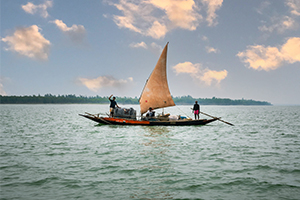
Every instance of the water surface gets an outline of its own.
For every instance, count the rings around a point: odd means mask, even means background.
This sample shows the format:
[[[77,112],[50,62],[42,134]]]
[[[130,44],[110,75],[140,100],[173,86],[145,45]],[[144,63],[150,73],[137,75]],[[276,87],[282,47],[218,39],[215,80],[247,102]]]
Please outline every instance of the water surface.
[[[0,128],[1,132],[0,145],[1,152],[0,163],[1,183],[0,188],[1,199],[162,199],[300,199],[300,106],[201,106],[202,111],[215,116],[221,116],[223,120],[233,123],[234,127],[228,125],[221,122],[214,122],[205,126],[171,127],[116,126],[114,125],[98,126],[93,122],[77,115],[86,111],[92,113],[104,113],[108,111],[108,105],[4,105],[0,106],[1,115]],[[189,105],[165,109],[165,113],[192,115]],[[133,107],[138,110],[138,105],[124,107]]]

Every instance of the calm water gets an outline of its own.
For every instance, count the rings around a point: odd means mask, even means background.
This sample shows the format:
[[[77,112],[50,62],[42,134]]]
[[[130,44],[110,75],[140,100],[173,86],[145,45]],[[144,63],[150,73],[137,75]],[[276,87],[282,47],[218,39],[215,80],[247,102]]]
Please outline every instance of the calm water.
[[[215,122],[209,125],[192,127],[165,127],[95,126],[95,123],[77,115],[86,111],[92,113],[107,112],[109,105],[0,105],[1,115],[0,124],[1,136],[0,141],[1,149],[0,165],[1,185],[1,199],[132,199],[289,199],[300,199],[300,106],[227,106],[201,106],[202,111],[217,116],[222,116],[222,119],[234,123],[234,128],[221,122]],[[165,109],[165,113],[169,112],[173,114],[184,113],[191,115],[190,106],[181,106]],[[139,109],[135,104],[134,108]]]

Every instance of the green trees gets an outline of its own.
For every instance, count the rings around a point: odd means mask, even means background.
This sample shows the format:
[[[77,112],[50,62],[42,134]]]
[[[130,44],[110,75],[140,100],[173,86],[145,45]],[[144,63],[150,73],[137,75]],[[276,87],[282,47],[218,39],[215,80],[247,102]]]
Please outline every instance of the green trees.
[[[47,94],[43,96],[39,95],[38,96],[34,95],[30,96],[4,96],[0,95],[0,104],[77,104],[75,103],[82,104],[86,103],[105,104],[109,104],[108,97],[104,97],[96,96],[90,97],[79,95],[81,96],[77,96],[73,94],[65,95],[57,95]],[[176,105],[193,105],[196,99],[200,105],[271,105],[271,103],[264,101],[247,100],[243,99],[236,100],[232,100],[228,98],[215,98],[217,97],[209,98],[193,98],[192,96],[188,95],[189,96],[173,97],[173,99]],[[118,104],[139,104],[139,100],[137,97],[131,98],[133,97],[117,97]]]
[[[272,105],[271,103],[264,101],[247,100],[243,99],[237,100],[232,100],[228,98],[218,98],[214,97],[210,98],[194,98],[189,95],[188,96],[174,97],[173,98],[175,104],[180,105],[193,105],[195,101],[199,101],[197,102],[201,105]]]

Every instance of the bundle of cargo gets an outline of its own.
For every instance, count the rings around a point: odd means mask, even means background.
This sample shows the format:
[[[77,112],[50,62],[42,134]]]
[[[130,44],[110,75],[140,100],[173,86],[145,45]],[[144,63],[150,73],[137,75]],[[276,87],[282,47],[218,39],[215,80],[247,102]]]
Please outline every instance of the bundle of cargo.
[[[117,108],[117,106],[114,110],[114,112],[113,116],[116,118],[121,118],[132,119],[136,119],[136,110],[135,110],[132,108]]]

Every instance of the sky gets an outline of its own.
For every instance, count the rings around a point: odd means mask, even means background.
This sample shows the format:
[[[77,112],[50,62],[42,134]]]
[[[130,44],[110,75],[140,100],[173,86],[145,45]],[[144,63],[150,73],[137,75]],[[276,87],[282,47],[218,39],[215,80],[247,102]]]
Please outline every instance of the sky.
[[[164,46],[169,42],[168,51],[167,70],[170,92],[174,97],[190,95],[195,98],[213,98],[250,99],[270,102],[274,104],[292,104],[300,105],[300,0],[172,0],[52,0],[0,0],[1,12],[1,52],[0,95],[43,95],[47,94],[60,95],[72,94],[87,96],[100,96],[139,97],[146,81],[154,68]]]

